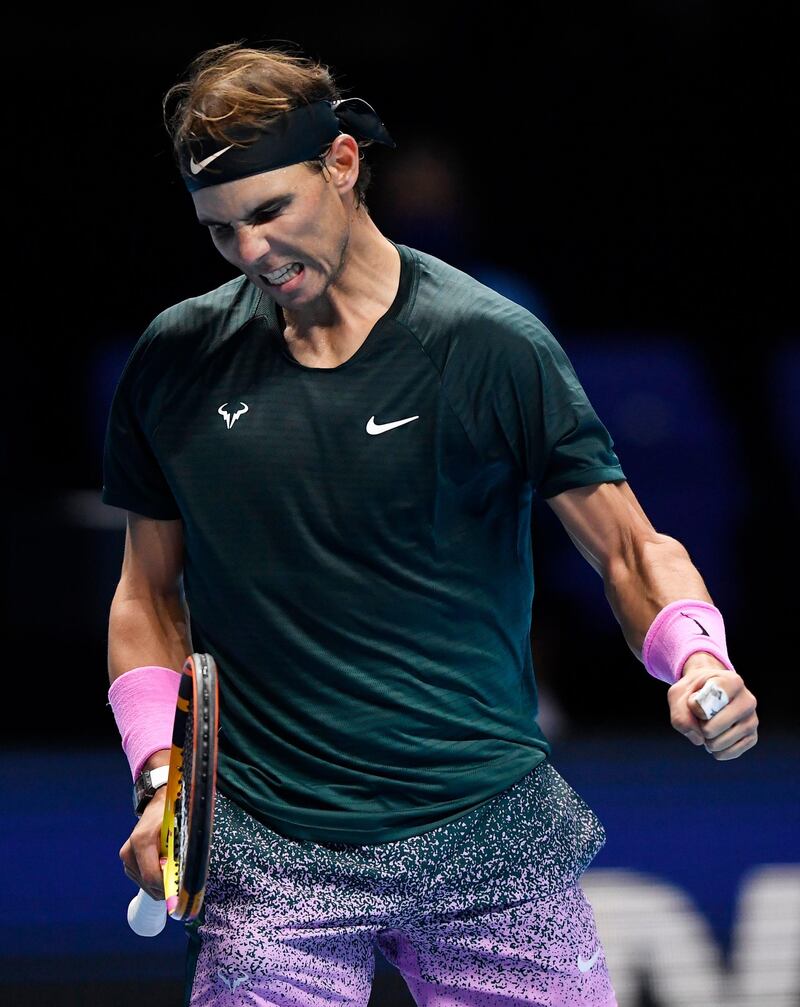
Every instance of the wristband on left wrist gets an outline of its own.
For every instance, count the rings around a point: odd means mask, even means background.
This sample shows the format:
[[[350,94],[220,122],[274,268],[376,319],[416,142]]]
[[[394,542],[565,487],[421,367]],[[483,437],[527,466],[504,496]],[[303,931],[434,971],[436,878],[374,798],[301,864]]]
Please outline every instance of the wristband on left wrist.
[[[664,606],[654,619],[644,639],[642,650],[642,660],[649,674],[671,685],[680,680],[687,660],[694,654],[701,652],[717,659],[722,665],[730,670],[734,669],[727,652],[723,619],[718,609],[710,603],[695,599],[681,599]]]

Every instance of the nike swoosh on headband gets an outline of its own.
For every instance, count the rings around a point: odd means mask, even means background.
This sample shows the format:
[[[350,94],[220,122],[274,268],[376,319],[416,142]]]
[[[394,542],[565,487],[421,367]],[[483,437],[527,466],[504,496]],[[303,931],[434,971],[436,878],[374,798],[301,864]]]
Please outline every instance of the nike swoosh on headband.
[[[193,157],[190,158],[189,166],[192,173],[196,175],[205,168],[214,160],[233,147],[233,144],[232,144],[212,154],[205,158],[199,163],[195,161]]]

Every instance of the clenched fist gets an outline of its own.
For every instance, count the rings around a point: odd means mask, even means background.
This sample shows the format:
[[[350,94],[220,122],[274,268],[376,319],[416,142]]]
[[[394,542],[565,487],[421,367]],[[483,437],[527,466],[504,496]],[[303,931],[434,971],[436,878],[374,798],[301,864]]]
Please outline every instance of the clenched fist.
[[[755,696],[748,690],[739,674],[727,668],[713,656],[703,651],[690,656],[685,663],[682,678],[668,689],[671,724],[680,733],[686,735],[693,744],[704,747],[716,760],[723,761],[736,758],[756,744],[758,721]],[[729,700],[728,704],[711,718],[707,718],[698,704],[689,698],[711,679],[723,688]]]

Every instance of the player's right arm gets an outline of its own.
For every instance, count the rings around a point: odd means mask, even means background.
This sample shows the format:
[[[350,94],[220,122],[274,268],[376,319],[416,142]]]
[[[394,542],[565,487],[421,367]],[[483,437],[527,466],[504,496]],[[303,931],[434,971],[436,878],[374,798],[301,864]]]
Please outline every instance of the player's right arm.
[[[124,554],[120,579],[110,606],[108,637],[108,661],[109,683],[133,668],[151,665],[169,668],[180,673],[187,655],[192,652],[187,611],[182,590],[184,549],[182,520],[156,520],[128,510]],[[128,876],[155,898],[164,898],[159,855],[160,832],[167,787],[159,787],[119,853]],[[143,767],[149,769],[169,764],[169,748],[152,754]]]
[[[129,669],[146,665],[156,665],[172,668],[179,674],[190,651],[188,621],[182,594],[182,581],[184,550],[182,520],[155,520],[128,511],[125,545],[121,574],[110,608],[108,645],[109,684]]]

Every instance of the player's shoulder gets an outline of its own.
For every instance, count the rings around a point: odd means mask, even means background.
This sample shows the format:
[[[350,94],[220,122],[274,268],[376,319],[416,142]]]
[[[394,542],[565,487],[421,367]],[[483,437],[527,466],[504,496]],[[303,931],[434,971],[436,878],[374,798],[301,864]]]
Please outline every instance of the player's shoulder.
[[[527,308],[500,293],[467,272],[429,253],[416,249],[410,249],[415,260],[418,278],[412,319],[416,320],[419,330],[433,346],[439,343],[449,354],[496,357],[500,356],[511,360],[551,346],[556,339],[545,323]]]
[[[261,295],[259,290],[242,274],[208,291],[186,298],[163,309],[151,321],[146,330],[150,339],[157,339],[162,342],[174,342],[186,338],[196,338],[202,334],[217,334],[229,329],[237,329],[250,318],[257,308]]]
[[[260,291],[242,275],[230,280],[213,289],[172,304],[158,312],[147,325],[132,349],[122,373],[122,380],[141,388],[149,388],[163,380],[166,374],[185,373],[202,365],[202,358],[230,334],[239,329],[257,312],[260,301]]]

